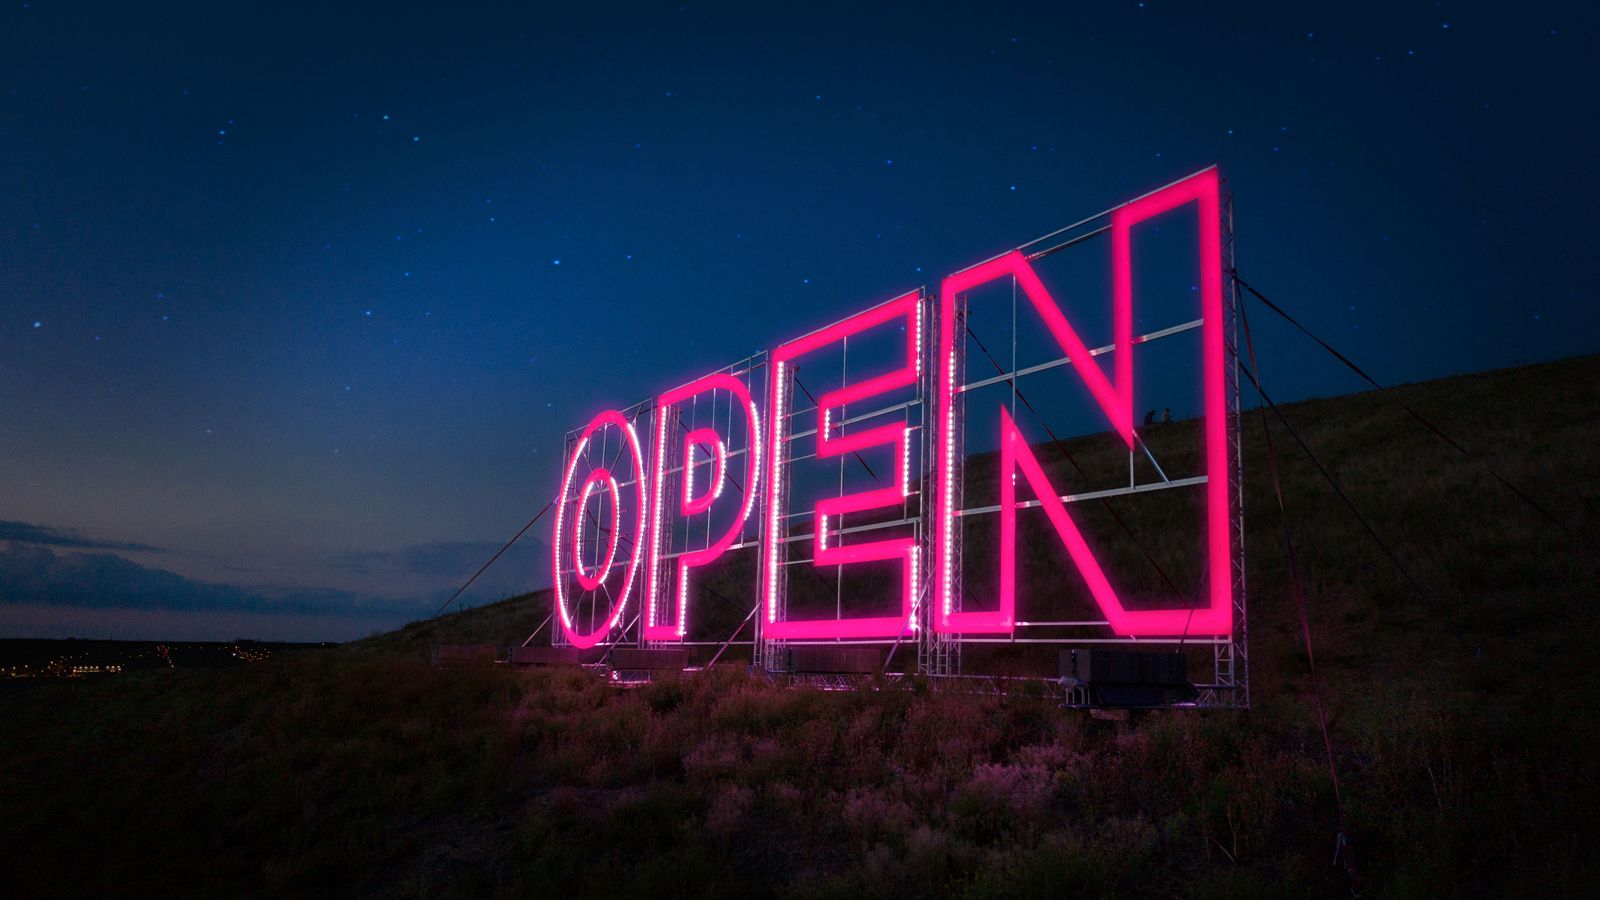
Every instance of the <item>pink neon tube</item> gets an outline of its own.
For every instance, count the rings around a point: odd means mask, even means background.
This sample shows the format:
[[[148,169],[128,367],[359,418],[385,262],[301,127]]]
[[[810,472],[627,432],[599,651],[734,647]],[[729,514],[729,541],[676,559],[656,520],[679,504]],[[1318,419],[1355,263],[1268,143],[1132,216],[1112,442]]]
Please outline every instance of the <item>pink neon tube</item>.
[[[953,633],[1009,633],[1015,626],[1015,471],[1021,468],[1115,633],[1125,636],[1227,635],[1232,631],[1231,543],[1228,496],[1229,472],[1226,428],[1219,186],[1215,170],[1209,170],[1121,207],[1112,213],[1115,385],[1108,381],[1022,254],[1017,251],[946,279],[940,290],[939,380],[936,413],[941,435],[936,456],[935,584],[936,628]],[[1206,606],[1174,610],[1127,610],[1033,457],[1026,440],[1006,413],[1002,423],[1002,497],[1000,606],[998,610],[953,610],[953,558],[956,524],[953,476],[958,437],[953,433],[956,396],[954,329],[958,294],[1010,274],[1041,316],[1115,430],[1132,448],[1132,299],[1131,230],[1136,224],[1191,202],[1198,206],[1206,459],[1206,510],[1209,583]]]
[[[726,446],[720,435],[713,428],[700,428],[689,433],[684,440],[684,466],[682,480],[682,492],[681,511],[687,515],[697,514],[709,509],[722,492],[726,474],[725,470],[727,453]],[[694,479],[693,472],[695,464],[694,451],[697,446],[705,446],[711,448],[710,460],[712,464],[712,474],[706,491],[697,497],[693,495]]]
[[[586,427],[565,467],[556,507],[556,518],[551,542],[554,607],[563,633],[572,645],[581,649],[593,647],[606,638],[617,625],[630,597],[641,556],[640,542],[636,537],[620,592],[614,595],[610,614],[594,631],[587,633],[577,631],[569,607],[561,564],[561,558],[567,501],[571,494],[576,468],[594,434],[604,427],[616,427],[622,432],[632,456],[635,489],[639,497],[635,535],[644,535],[647,503],[643,499],[647,484],[638,437],[631,424],[616,410],[607,410],[595,416]],[[588,577],[579,558],[574,556],[574,575],[582,587]],[[609,572],[615,546],[608,554],[607,563],[593,580],[597,587]],[[594,472],[604,472],[610,489],[617,490],[609,470],[595,468]],[[621,494],[613,493],[613,516],[620,516],[616,509]],[[574,550],[582,524],[574,522]],[[594,478],[592,473],[585,483],[585,495]],[[616,541],[616,528],[613,526],[611,541]],[[581,505],[577,516],[583,516]]]
[[[885,425],[838,437],[832,433],[831,417],[834,409],[915,384],[920,370],[921,292],[915,290],[822,330],[782,345],[773,351],[768,408],[771,429],[768,442],[770,466],[766,498],[769,522],[763,533],[763,556],[766,562],[766,636],[779,639],[869,639],[910,634],[916,627],[917,554],[912,537],[838,546],[827,545],[828,521],[844,514],[901,505],[909,494],[909,433],[903,425]],[[882,560],[901,560],[901,611],[898,615],[831,619],[778,619],[777,603],[781,563],[778,524],[782,519],[778,486],[785,466],[782,425],[790,413],[784,373],[799,357],[853,335],[898,319],[906,318],[905,362],[893,371],[822,395],[818,400],[817,458],[823,459],[877,447],[894,447],[895,471],[891,486],[817,501],[815,508],[815,566],[840,565]]]
[[[657,403],[657,433],[653,495],[646,597],[645,640],[678,641],[686,635],[690,570],[707,565],[724,554],[734,542],[753,508],[761,470],[761,431],[758,411],[745,384],[731,375],[718,372],[662,394]],[[670,579],[670,589],[677,621],[663,624],[658,593],[664,563],[662,541],[664,486],[667,477],[666,430],[674,420],[673,409],[692,397],[716,390],[727,390],[745,410],[748,452],[746,462],[743,496],[738,515],[720,535],[707,546],[677,556],[677,576]],[[684,437],[683,486],[679,496],[679,509],[684,516],[708,512],[721,494],[726,475],[727,445],[715,428],[699,428]],[[710,446],[713,466],[712,480],[704,495],[693,496],[693,447]]]
[[[608,469],[601,467],[592,470],[582,485],[577,506],[577,516],[573,526],[573,544],[574,576],[581,588],[587,591],[597,590],[608,574],[614,561],[620,526],[619,491],[617,482]],[[593,490],[603,485],[611,496],[609,523],[605,528],[609,536],[603,560],[593,575],[588,574],[582,560],[582,540],[586,505]]]

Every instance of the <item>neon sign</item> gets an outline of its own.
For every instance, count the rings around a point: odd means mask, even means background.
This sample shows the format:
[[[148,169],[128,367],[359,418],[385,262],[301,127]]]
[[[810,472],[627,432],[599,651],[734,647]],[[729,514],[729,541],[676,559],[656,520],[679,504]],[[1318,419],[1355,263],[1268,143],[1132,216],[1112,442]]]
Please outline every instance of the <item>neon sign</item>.
[[[594,417],[586,427],[564,469],[552,540],[552,566],[555,574],[553,597],[562,633],[573,646],[583,649],[593,647],[608,637],[621,618],[633,589],[641,555],[640,542],[635,538],[616,601],[599,625],[588,631],[580,630],[565,590],[562,537],[565,523],[570,521],[573,530],[571,575],[581,588],[587,591],[605,589],[612,571],[619,534],[622,491],[608,467],[593,467],[583,484],[577,508],[568,516],[567,499],[572,493],[572,483],[578,464],[597,435],[610,429],[617,431],[630,455],[633,478],[630,483],[636,496],[642,494],[646,485],[643,457],[634,427],[619,411],[605,411]],[[609,499],[610,517],[604,560],[592,573],[585,570],[581,555],[588,499],[595,495]],[[644,533],[647,503],[636,502],[635,536]]]
[[[690,572],[693,568],[711,563],[726,553],[753,509],[761,466],[760,420],[755,403],[744,383],[728,374],[713,374],[663,394],[657,402],[651,525],[649,574],[643,635],[646,640],[675,640],[685,637]],[[675,411],[687,400],[720,390],[727,392],[744,411],[747,434],[746,446],[750,448],[743,484],[747,486],[736,518],[715,540],[676,559],[677,577],[671,579],[673,604],[676,613],[672,622],[661,624],[657,590],[663,564],[661,524],[664,518],[664,490],[669,473],[666,449]],[[684,438],[679,513],[688,516],[709,512],[722,494],[727,475],[728,448],[722,434],[712,427],[692,429]],[[712,472],[705,492],[694,495],[695,453],[698,447],[708,448]]]
[[[845,435],[832,434],[835,410],[915,384],[921,373],[921,325],[922,293],[915,290],[805,337],[781,345],[772,352],[769,404],[772,426],[768,439],[771,466],[766,497],[770,526],[763,531],[763,554],[770,569],[764,597],[767,635],[779,639],[895,637],[917,629],[914,605],[917,594],[917,547],[910,537],[829,546],[830,522],[840,523],[845,515],[900,505],[910,494],[910,430],[892,423]],[[815,566],[848,565],[879,560],[898,560],[901,564],[900,613],[888,616],[801,620],[779,616],[777,574],[780,568],[780,527],[786,509],[778,488],[788,462],[783,451],[786,441],[781,424],[789,418],[792,395],[786,384],[787,369],[808,354],[899,318],[907,331],[900,365],[892,371],[821,395],[817,400],[816,457],[825,459],[878,447],[891,447],[895,469],[888,485],[877,489],[824,498],[815,503]]]
[[[1235,628],[1228,419],[1220,182],[1211,168],[1109,211],[1111,345],[1090,349],[1072,313],[1102,301],[1053,293],[1034,266],[1038,254],[1015,250],[949,276],[932,296],[920,289],[896,296],[810,334],[781,343],[743,370],[713,373],[664,393],[628,415],[615,409],[597,415],[570,446],[558,498],[552,554],[556,609],[565,641],[583,649],[619,635],[637,591],[640,640],[681,643],[689,633],[692,573],[743,546],[759,547],[752,604],[764,640],[898,641],[928,629],[937,635],[1013,635],[1020,626],[1017,615],[1018,513],[1025,506],[1038,506],[1111,633],[1122,638],[1229,637]],[[1181,482],[1202,487],[1205,586],[1200,600],[1181,608],[1151,608],[1119,590],[1069,508],[1071,500],[1041,464],[1014,410],[998,405],[999,506],[964,510],[960,500],[967,389],[959,364],[968,293],[1003,280],[1014,285],[1013,309],[1028,309],[1129,456],[1130,481],[1136,452],[1151,456],[1135,421],[1135,347],[1156,335],[1135,336],[1134,235],[1141,225],[1163,214],[1193,211],[1197,224],[1199,318],[1169,331],[1200,331],[1202,473]],[[897,602],[889,614],[825,616],[789,613],[784,600],[790,565],[789,548],[808,536],[790,534],[791,520],[809,517],[812,568],[891,563],[898,569]],[[822,392],[803,411],[816,417],[814,454],[795,453],[797,372],[808,357],[898,330],[890,369]],[[791,510],[788,484],[819,464],[869,452],[892,460],[888,477],[869,490],[847,490],[841,475],[836,492]],[[959,592],[962,517],[997,512],[995,581]],[[845,528],[846,517],[887,516],[916,498],[916,528],[884,538],[863,538],[865,527]],[[889,409],[929,403],[921,426],[844,411],[887,402],[909,390],[917,397]],[[700,545],[668,553],[668,529],[688,519],[702,523]],[[683,411],[699,402],[726,403],[727,415],[690,427]],[[647,460],[634,423],[649,420]],[[579,623],[578,597],[589,597],[589,625]],[[595,461],[595,440],[601,436],[609,449]],[[758,368],[765,379],[765,391],[752,388]],[[1111,354],[1110,376],[1095,357]],[[1019,485],[1037,499],[1019,502]],[[759,532],[759,540],[745,540],[747,526]],[[857,598],[882,605],[889,597]]]

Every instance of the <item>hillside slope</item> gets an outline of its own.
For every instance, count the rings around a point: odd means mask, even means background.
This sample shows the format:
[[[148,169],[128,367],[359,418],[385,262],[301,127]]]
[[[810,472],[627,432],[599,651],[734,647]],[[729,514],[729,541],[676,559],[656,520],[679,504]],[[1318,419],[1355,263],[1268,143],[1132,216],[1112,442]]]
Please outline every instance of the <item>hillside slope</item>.
[[[431,670],[425,648],[438,641],[519,642],[549,613],[548,599],[530,595],[421,623],[328,654],[225,673],[148,672],[81,689],[43,688],[0,699],[0,846],[28,848],[0,870],[4,896],[109,893],[426,896],[906,896],[1348,894],[1351,877],[1331,866],[1337,807],[1309,695],[1299,625],[1285,582],[1282,522],[1267,481],[1260,419],[1245,427],[1254,709],[1246,713],[1156,713],[1119,726],[1023,697],[997,698],[924,691],[826,694],[772,689],[733,670],[621,692],[582,674]],[[1361,394],[1297,403],[1283,410],[1423,588],[1419,593],[1373,543],[1279,428],[1275,432],[1340,770],[1341,796],[1365,892],[1381,895],[1591,895],[1599,884],[1591,844],[1600,770],[1588,746],[1600,725],[1593,667],[1600,571],[1600,356],[1408,385],[1394,392],[1482,456],[1468,461],[1417,426],[1381,395]],[[1523,487],[1567,525],[1563,532],[1494,482],[1486,465]],[[1102,449],[1089,437],[1068,447],[1088,467]],[[1181,422],[1163,437],[1182,445]]]
[[[1536,637],[1565,638],[1557,623],[1585,617],[1597,578],[1600,508],[1600,419],[1579,411],[1600,409],[1600,356],[1449,378],[1395,388],[1285,405],[1282,411],[1355,506],[1418,584],[1414,585],[1367,532],[1275,418],[1269,418],[1316,641],[1335,694],[1348,682],[1416,677],[1415,665],[1425,659],[1434,678],[1465,678],[1478,687],[1498,678],[1548,677],[1553,666],[1577,666],[1587,654],[1555,654]],[[1252,410],[1243,419],[1252,664],[1255,683],[1270,697],[1283,671],[1303,671],[1299,622],[1288,590],[1282,519],[1272,490],[1260,413]],[[521,643],[550,614],[549,592],[543,591],[429,620],[354,644],[366,652],[410,652],[422,658],[434,642]],[[1099,435],[1064,442],[1078,466],[1093,474],[1125,466],[1126,458],[1117,443]],[[1066,569],[1052,534],[1043,528],[1022,535],[1023,595],[1029,571]],[[1193,452],[1196,425],[1182,422],[1147,431],[1148,441],[1162,460]],[[1190,534],[1193,528],[1164,528],[1160,510],[1130,518],[1157,557],[1180,557],[1189,549],[1161,546],[1166,533]],[[716,573],[715,589],[746,604],[754,579],[747,559]],[[720,617],[710,636],[725,637],[743,614],[699,593],[691,607]],[[1074,508],[1087,535],[1116,545],[1109,521],[1087,503]],[[1422,413],[1476,454],[1469,459],[1437,438],[1393,402],[1397,399]],[[1043,443],[1034,450],[1054,481],[1071,484],[1060,449]],[[1491,469],[1522,489],[1570,529],[1565,532],[1494,479]],[[967,464],[968,485],[994,478],[994,459],[980,456]],[[985,530],[968,545],[986,548],[993,535]],[[1587,682],[1567,667],[1574,685]]]

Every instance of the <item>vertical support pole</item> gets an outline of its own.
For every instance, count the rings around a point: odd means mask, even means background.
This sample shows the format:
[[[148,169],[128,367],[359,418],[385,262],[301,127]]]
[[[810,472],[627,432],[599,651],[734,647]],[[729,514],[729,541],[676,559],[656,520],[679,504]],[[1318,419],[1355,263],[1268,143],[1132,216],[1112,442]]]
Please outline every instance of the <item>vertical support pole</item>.
[[[755,506],[753,513],[756,523],[755,541],[757,561],[756,569],[758,578],[754,599],[755,609],[752,626],[751,647],[751,672],[764,669],[764,628],[762,578],[764,574],[762,544],[767,522],[765,492],[758,490],[755,485],[747,485],[746,490],[757,490]],[[765,382],[771,377],[771,358],[764,353],[750,359],[747,363],[745,376],[747,389],[753,397],[769,397]],[[755,445],[766,440],[762,427],[756,427],[751,436],[753,443],[746,448],[747,452],[755,452]],[[759,366],[764,371],[762,389],[758,392],[756,388],[756,371]],[[741,542],[748,542],[748,532],[741,532]],[[763,399],[761,405],[764,409],[767,402]],[[766,478],[768,473],[762,472],[761,477]]]
[[[764,554],[760,562],[761,594],[757,602],[765,607],[770,590],[773,609],[778,617],[786,616],[788,569],[787,565],[788,545],[785,541],[789,531],[787,514],[790,491],[790,467],[781,463],[790,452],[789,443],[793,412],[783,412],[784,407],[792,408],[792,403],[771,405],[767,412],[772,443],[768,450],[769,486],[773,504],[771,509],[763,509],[763,528],[773,532],[770,542],[773,548],[770,554]],[[767,672],[783,671],[787,665],[783,641],[766,637],[767,610],[757,616],[759,625],[759,656],[761,668]],[[769,351],[767,359],[768,397],[792,397],[795,386],[792,369],[774,361]],[[768,542],[763,531],[763,547]]]
[[[1219,651],[1226,649],[1227,683],[1233,686],[1225,705],[1247,709],[1250,704],[1247,615],[1247,584],[1245,562],[1244,476],[1243,471],[1239,337],[1240,329],[1238,310],[1241,299],[1237,283],[1232,277],[1235,266],[1235,238],[1231,192],[1224,191],[1221,196],[1223,272],[1225,280],[1226,347],[1230,358],[1225,367],[1228,379],[1229,440],[1231,444],[1230,489],[1233,558],[1232,562],[1233,632],[1227,644],[1218,646]],[[1219,671],[1217,682],[1221,685],[1223,672]]]
[[[967,318],[966,299],[961,297],[951,328],[955,392],[947,426],[941,415],[924,413],[924,474],[948,478],[951,486],[949,502],[953,511],[962,509],[964,494],[964,463],[965,393],[959,389],[966,383],[965,329]],[[926,649],[920,667],[923,674],[935,677],[958,675],[961,669],[960,640],[958,635],[939,632],[934,626],[941,612],[929,602],[924,604],[925,614],[923,632]],[[948,362],[937,351],[942,345],[938,292],[929,292],[930,310],[927,315],[930,329],[927,358],[933,364],[925,366],[925,384],[934,385],[946,375],[944,368]],[[950,547],[950,595],[957,611],[964,593],[962,578],[962,519],[952,515],[947,539]],[[944,548],[930,539],[928,558],[928,576],[924,581],[926,596],[931,599]],[[951,437],[955,442],[955,451],[951,456],[948,476],[938,470],[939,460],[938,448]],[[926,526],[929,516],[939,516],[944,511],[924,500],[922,522]],[[933,479],[924,477],[925,498],[938,492],[927,492]]]
[[[554,551],[557,562],[553,576],[557,581],[565,576],[565,569],[561,562],[565,559],[559,533],[553,533],[552,540],[555,545]],[[576,449],[577,433],[570,430],[565,436],[563,453],[561,459],[563,468],[571,459]],[[559,621],[553,621],[551,629],[551,645],[555,647],[563,647],[570,644]],[[558,509],[552,518],[552,522],[559,522],[562,517],[562,510]],[[552,617],[556,616],[556,610],[552,608]],[[564,498],[558,497],[557,502],[562,503]],[[554,599],[555,594],[553,590],[553,602],[559,602]]]
[[[671,461],[680,458],[681,411],[674,405],[663,406],[657,400],[650,420],[649,443],[651,456],[647,472],[659,472],[657,480],[648,486],[653,505],[650,535],[642,540],[653,541],[656,546],[647,546],[646,551],[661,554],[663,562],[647,574],[648,581],[641,583],[641,614],[645,623],[654,623],[665,607],[673,605],[671,569],[673,564],[664,557],[673,547],[672,539],[677,527],[677,504],[670,501],[666,486],[669,481]],[[640,626],[641,646],[647,646],[656,642],[643,640],[644,627]]]

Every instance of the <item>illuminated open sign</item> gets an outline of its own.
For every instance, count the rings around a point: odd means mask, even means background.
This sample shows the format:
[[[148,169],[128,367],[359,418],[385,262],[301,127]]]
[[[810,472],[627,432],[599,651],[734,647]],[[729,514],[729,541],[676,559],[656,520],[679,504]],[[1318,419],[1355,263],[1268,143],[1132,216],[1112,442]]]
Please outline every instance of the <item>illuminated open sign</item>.
[[[1134,638],[1229,636],[1235,627],[1228,421],[1220,184],[1212,168],[1110,211],[1110,296],[1074,297],[1071,307],[1040,277],[1028,253],[1012,251],[946,278],[935,296],[919,289],[882,302],[823,329],[782,343],[750,364],[707,375],[628,411],[612,410],[596,415],[572,445],[564,468],[552,544],[557,619],[566,641],[587,648],[626,630],[633,603],[642,641],[676,643],[688,635],[691,573],[715,563],[735,548],[759,547],[753,582],[741,598],[755,608],[764,640],[900,640],[924,631],[952,635],[1013,634],[1017,627],[1017,510],[1039,506],[1112,635]],[[1203,490],[1204,585],[1195,601],[1181,608],[1146,608],[1117,588],[1061,493],[1008,409],[998,410],[999,507],[963,511],[957,472],[967,448],[961,411],[968,400],[957,365],[966,294],[1003,278],[1015,285],[1014,303],[1036,318],[1112,433],[1132,452],[1141,441],[1134,408],[1136,334],[1133,236],[1143,223],[1163,214],[1193,211],[1196,224],[1198,318],[1184,326],[1200,330],[1203,432],[1200,473],[1187,481]],[[893,336],[887,368],[804,398],[813,427],[797,432],[796,373],[815,355],[884,332]],[[789,607],[785,601],[790,569],[794,566],[893,569],[898,573],[882,596],[843,598],[831,616]],[[963,514],[997,511],[995,580],[959,595],[961,556],[957,548]],[[865,453],[881,461],[870,487],[839,485],[832,495],[794,502],[789,485],[809,468]],[[1074,320],[1093,304],[1110,307],[1112,343],[1092,350]],[[871,532],[881,521],[846,529],[846,520],[890,518],[895,509],[910,511],[897,530]],[[667,533],[689,519],[700,523],[698,544],[671,545]],[[917,410],[920,418],[897,421],[849,411],[885,404],[889,410]],[[712,414],[691,423],[685,413],[704,403]],[[1110,376],[1094,358],[1104,352],[1113,357]],[[810,560],[789,552],[810,544]],[[1019,504],[1019,486],[1037,500]],[[588,597],[587,619],[574,601]]]

